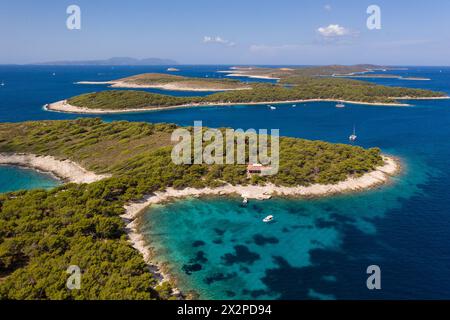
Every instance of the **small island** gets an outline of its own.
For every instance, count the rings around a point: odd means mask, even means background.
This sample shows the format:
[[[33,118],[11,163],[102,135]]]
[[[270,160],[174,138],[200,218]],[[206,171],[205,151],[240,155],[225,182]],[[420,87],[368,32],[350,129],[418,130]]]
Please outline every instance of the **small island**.
[[[209,79],[189,77],[168,74],[150,73],[146,73],[110,81],[103,82],[81,81],[76,84],[108,84],[114,88],[151,88],[178,91],[219,91],[242,90],[250,89],[252,88],[239,81],[227,79]],[[179,71],[178,69],[170,68],[167,70],[171,72]]]
[[[177,197],[236,194],[257,198],[266,198],[272,195],[304,197],[321,196],[366,190],[387,182],[399,169],[399,163],[392,158],[384,156],[378,148],[366,149],[354,146],[284,137],[280,138],[280,171],[274,176],[248,175],[246,165],[176,165],[171,160],[171,133],[178,127],[173,124],[153,124],[121,121],[106,123],[95,117],[68,121],[39,121],[0,124],[0,150],[2,163],[11,163],[44,169],[65,177],[71,182],[50,190],[19,191],[0,195],[0,232],[3,236],[0,245],[0,297],[10,299],[169,299],[179,296],[174,281],[160,267],[153,264],[149,248],[140,234],[136,219],[145,207]],[[65,267],[75,260],[83,271],[83,287],[79,290],[67,290]],[[89,180],[80,179],[89,175]]]

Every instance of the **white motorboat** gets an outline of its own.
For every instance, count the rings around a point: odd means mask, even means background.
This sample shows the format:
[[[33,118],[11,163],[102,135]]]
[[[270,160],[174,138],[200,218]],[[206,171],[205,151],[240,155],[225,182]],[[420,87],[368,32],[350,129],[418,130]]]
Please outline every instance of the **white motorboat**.
[[[356,131],[355,129],[355,125],[353,129],[353,134],[349,136],[349,140],[352,141],[356,141],[357,139]]]
[[[341,103],[337,103],[339,104],[336,104],[336,108],[345,108],[345,104]]]
[[[269,108],[272,110],[276,110],[276,107],[271,105],[269,105]]]
[[[263,222],[267,223],[273,221],[274,219],[275,218],[271,215],[268,216],[263,219]]]

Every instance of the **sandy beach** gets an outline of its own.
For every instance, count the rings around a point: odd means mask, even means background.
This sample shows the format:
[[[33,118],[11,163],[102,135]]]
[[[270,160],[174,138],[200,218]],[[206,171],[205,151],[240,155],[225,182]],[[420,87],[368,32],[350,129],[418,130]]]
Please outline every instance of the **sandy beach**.
[[[13,165],[26,167],[38,170],[43,172],[52,174],[57,177],[67,182],[80,183],[92,183],[108,177],[110,175],[99,175],[83,168],[79,165],[69,160],[60,160],[50,156],[40,156],[32,154],[24,154],[14,153],[10,154],[6,153],[0,153],[0,164],[5,165]]]
[[[186,188],[180,190],[169,188],[162,192],[156,192],[143,198],[142,200],[125,205],[125,214],[121,216],[127,224],[126,229],[131,242],[134,248],[141,252],[146,262],[160,281],[172,281],[170,274],[166,273],[163,266],[158,265],[158,262],[152,259],[152,250],[151,245],[139,231],[139,218],[146,208],[155,204],[159,204],[176,199],[188,197],[214,196],[231,195],[238,195],[244,198],[259,200],[267,200],[274,196],[288,197],[307,198],[320,197],[367,190],[389,182],[390,178],[400,172],[401,168],[400,162],[392,157],[383,156],[384,165],[379,167],[374,171],[357,178],[351,178],[333,185],[323,185],[317,184],[309,186],[287,187],[282,187],[269,184],[262,186],[255,186],[227,185],[216,188],[204,188],[200,189],[190,188]]]
[[[298,103],[321,102],[330,102],[363,105],[383,106],[400,107],[407,107],[411,104],[401,103],[374,103],[358,101],[353,101],[330,99],[304,99],[300,100],[280,101],[253,102],[243,103],[206,103],[188,104],[165,107],[149,107],[130,109],[111,110],[103,109],[96,109],[86,108],[70,105],[67,100],[63,100],[44,105],[44,110],[51,111],[68,113],[91,114],[106,114],[129,113],[156,111],[175,109],[180,108],[224,106],[255,105],[283,104]],[[392,97],[393,99],[404,100],[433,100],[450,99],[450,97],[426,97],[422,98],[406,97]]]
[[[147,89],[157,89],[173,91],[188,91],[199,92],[222,91],[249,90],[252,87],[230,88],[224,88],[214,87],[202,88],[186,85],[179,83],[171,83],[155,85],[148,85],[135,84],[123,81],[106,81],[102,82],[84,81],[80,81],[75,83],[77,84],[100,85],[105,84],[109,84],[111,88],[124,88]]]

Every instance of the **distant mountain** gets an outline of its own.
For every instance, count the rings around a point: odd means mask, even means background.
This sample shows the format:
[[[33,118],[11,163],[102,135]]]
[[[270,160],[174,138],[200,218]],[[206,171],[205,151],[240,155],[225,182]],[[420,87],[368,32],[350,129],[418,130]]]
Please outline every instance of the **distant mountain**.
[[[176,65],[179,63],[170,59],[150,58],[142,59],[138,59],[127,57],[114,57],[109,59],[103,60],[92,60],[70,61],[57,61],[38,63],[34,63],[34,65],[94,65],[92,66],[101,65],[115,66],[134,65],[144,66],[147,65]]]

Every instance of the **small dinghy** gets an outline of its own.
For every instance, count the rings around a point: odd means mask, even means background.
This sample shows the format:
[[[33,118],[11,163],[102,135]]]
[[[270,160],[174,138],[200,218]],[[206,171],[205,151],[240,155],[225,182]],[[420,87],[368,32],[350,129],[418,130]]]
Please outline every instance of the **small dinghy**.
[[[263,219],[263,222],[267,223],[273,221],[274,219],[275,218],[271,215],[268,216]]]
[[[349,136],[349,140],[352,142],[356,141],[357,139],[356,130],[354,125],[353,134]]]

